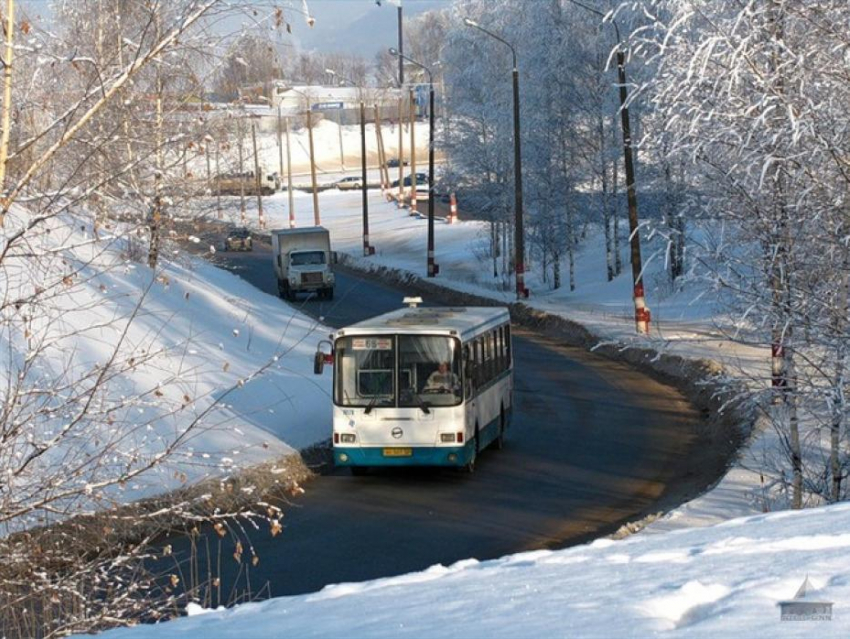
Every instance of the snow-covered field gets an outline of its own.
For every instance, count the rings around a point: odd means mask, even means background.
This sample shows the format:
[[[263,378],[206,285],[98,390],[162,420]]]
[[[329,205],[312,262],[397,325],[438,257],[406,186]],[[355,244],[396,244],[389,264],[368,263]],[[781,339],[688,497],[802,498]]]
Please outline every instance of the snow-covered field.
[[[846,637],[850,629],[850,504],[810,511],[786,512],[736,519],[714,527],[684,530],[657,536],[636,536],[620,541],[601,540],[568,550],[528,552],[481,563],[472,558],[447,567],[437,565],[423,572],[357,584],[332,585],[315,594],[275,599],[222,611],[191,610],[197,615],[163,624],[105,633],[104,637],[136,639],[205,636],[221,638],[322,637],[392,638],[399,637],[572,637],[591,638],[668,636],[677,637]],[[792,599],[807,576],[815,591],[807,599],[834,603],[832,621],[781,621],[778,602]]]
[[[342,150],[340,154],[340,126],[329,120],[323,120],[313,127],[313,140],[318,176],[323,183],[338,176],[341,170],[360,170],[361,133],[358,125],[341,126]],[[302,178],[309,175],[310,167],[309,136],[306,128],[300,128],[290,133],[290,150],[293,174]],[[271,172],[280,171],[280,151],[276,134],[262,133],[258,135],[258,155],[261,165]],[[427,164],[428,142],[428,123],[417,122],[414,128],[417,152],[417,171]],[[393,124],[383,123],[382,135],[387,158],[398,157],[398,127]],[[374,124],[366,124],[367,155],[371,166],[377,163],[377,138]],[[222,169],[233,168],[237,160],[236,152],[232,151],[222,159]],[[405,156],[409,157],[410,128],[404,127],[402,145]],[[195,160],[198,174],[205,174],[205,160],[200,157]],[[253,168],[253,155],[245,158],[246,166]],[[398,168],[390,169],[391,177],[396,179]],[[247,153],[251,140],[246,136],[245,147]],[[405,167],[405,174],[409,173],[409,167]],[[284,163],[286,158],[284,149]],[[295,182],[305,181],[300,179]]]

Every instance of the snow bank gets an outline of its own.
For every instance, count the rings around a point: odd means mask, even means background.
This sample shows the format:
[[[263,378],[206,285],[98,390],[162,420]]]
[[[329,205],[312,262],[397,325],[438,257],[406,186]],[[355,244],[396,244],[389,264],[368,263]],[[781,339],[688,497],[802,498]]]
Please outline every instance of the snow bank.
[[[93,460],[102,449],[108,461],[127,460],[128,467],[163,454],[175,441],[181,443],[163,465],[113,489],[108,497],[126,502],[280,457],[325,439],[330,427],[329,382],[312,376],[312,356],[318,336],[327,334],[327,328],[236,277],[199,259],[175,258],[163,248],[161,266],[155,273],[144,264],[145,248],[102,229],[95,238],[88,218],[66,214],[44,222],[32,234],[23,250],[16,248],[3,261],[4,299],[26,299],[25,303],[4,305],[0,381],[25,375],[25,389],[51,410],[23,405],[21,420],[28,409],[35,415],[27,439],[15,444],[21,451],[50,439],[81,403],[61,405],[87,388],[102,370],[109,371],[94,398],[86,421],[71,429],[17,480],[21,491],[58,465],[68,466],[68,482],[94,482],[116,475]],[[3,227],[8,238],[29,221],[30,214],[18,208]],[[47,521],[39,513],[28,525]],[[73,477],[74,468],[92,468]],[[198,423],[185,437],[184,432],[193,421]]]
[[[677,637],[846,637],[850,626],[845,608],[850,598],[850,533],[850,505],[840,505],[811,511],[787,512],[736,519],[713,527],[685,530],[654,536],[637,536],[621,541],[604,540],[566,550],[529,552],[480,563],[472,559],[446,567],[438,565],[423,572],[357,584],[332,585],[315,594],[274,599],[151,626],[111,631],[102,635],[111,639],[161,639],[205,635],[219,638],[266,637],[356,637],[363,639],[406,637],[544,637],[557,636],[590,638],[666,636]],[[792,598],[807,575],[817,591],[817,599],[835,603],[833,621],[782,622],[778,602]]]

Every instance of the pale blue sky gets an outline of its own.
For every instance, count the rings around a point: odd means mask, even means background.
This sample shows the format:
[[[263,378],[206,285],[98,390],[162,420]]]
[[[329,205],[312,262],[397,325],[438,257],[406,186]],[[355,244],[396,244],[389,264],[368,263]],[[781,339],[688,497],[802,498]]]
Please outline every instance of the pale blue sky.
[[[397,41],[397,8],[387,0],[382,0],[382,6],[377,6],[374,0],[307,0],[310,11],[316,19],[315,27],[310,28],[298,12],[289,12],[294,32],[283,37],[304,49],[356,53],[370,59],[379,51],[395,45]],[[63,0],[19,0],[18,15],[42,16],[49,19],[51,5]],[[410,16],[426,11],[445,7],[451,4],[451,0],[403,0],[404,14]],[[285,8],[290,5],[300,11],[303,0],[280,0],[278,5]],[[234,31],[238,30],[241,20],[234,20],[232,26]],[[268,7],[268,0],[262,2]]]

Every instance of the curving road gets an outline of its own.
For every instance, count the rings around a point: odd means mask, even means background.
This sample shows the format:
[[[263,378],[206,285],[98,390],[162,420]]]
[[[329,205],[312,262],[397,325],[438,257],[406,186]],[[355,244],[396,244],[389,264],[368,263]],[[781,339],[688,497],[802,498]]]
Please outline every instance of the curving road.
[[[666,503],[679,502],[716,478],[691,467],[690,456],[701,446],[695,434],[699,414],[677,391],[626,367],[518,328],[514,332],[516,364],[516,411],[504,451],[485,450],[472,476],[449,470],[383,471],[357,478],[344,471],[321,476],[307,486],[307,492],[286,510],[284,533],[273,540],[265,530],[252,536],[261,563],[251,569],[252,590],[267,582],[272,596],[316,591],[326,584],[389,576],[468,558],[488,559],[519,551],[572,544],[605,533]],[[304,302],[303,310],[334,326],[342,326],[399,307],[404,291],[338,270],[336,298],[333,302]],[[224,255],[227,267],[267,293],[276,294],[269,248],[257,242],[254,253]],[[229,551],[223,553],[224,569],[235,570]],[[232,574],[223,578],[227,592]]]

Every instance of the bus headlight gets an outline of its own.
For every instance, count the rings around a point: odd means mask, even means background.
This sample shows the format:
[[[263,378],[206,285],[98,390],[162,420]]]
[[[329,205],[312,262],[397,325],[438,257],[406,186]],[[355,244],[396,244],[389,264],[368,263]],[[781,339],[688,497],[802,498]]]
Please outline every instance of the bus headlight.
[[[440,438],[441,443],[454,443],[456,438],[455,433],[441,433]]]
[[[457,460],[457,455],[454,453],[450,453],[448,456],[448,461],[452,463],[455,463]]]
[[[349,459],[348,455],[344,453],[340,453],[339,456],[339,461],[343,463],[347,462]]]
[[[341,444],[342,443],[354,443],[356,440],[356,435],[354,434],[348,433],[344,433],[340,435]]]

